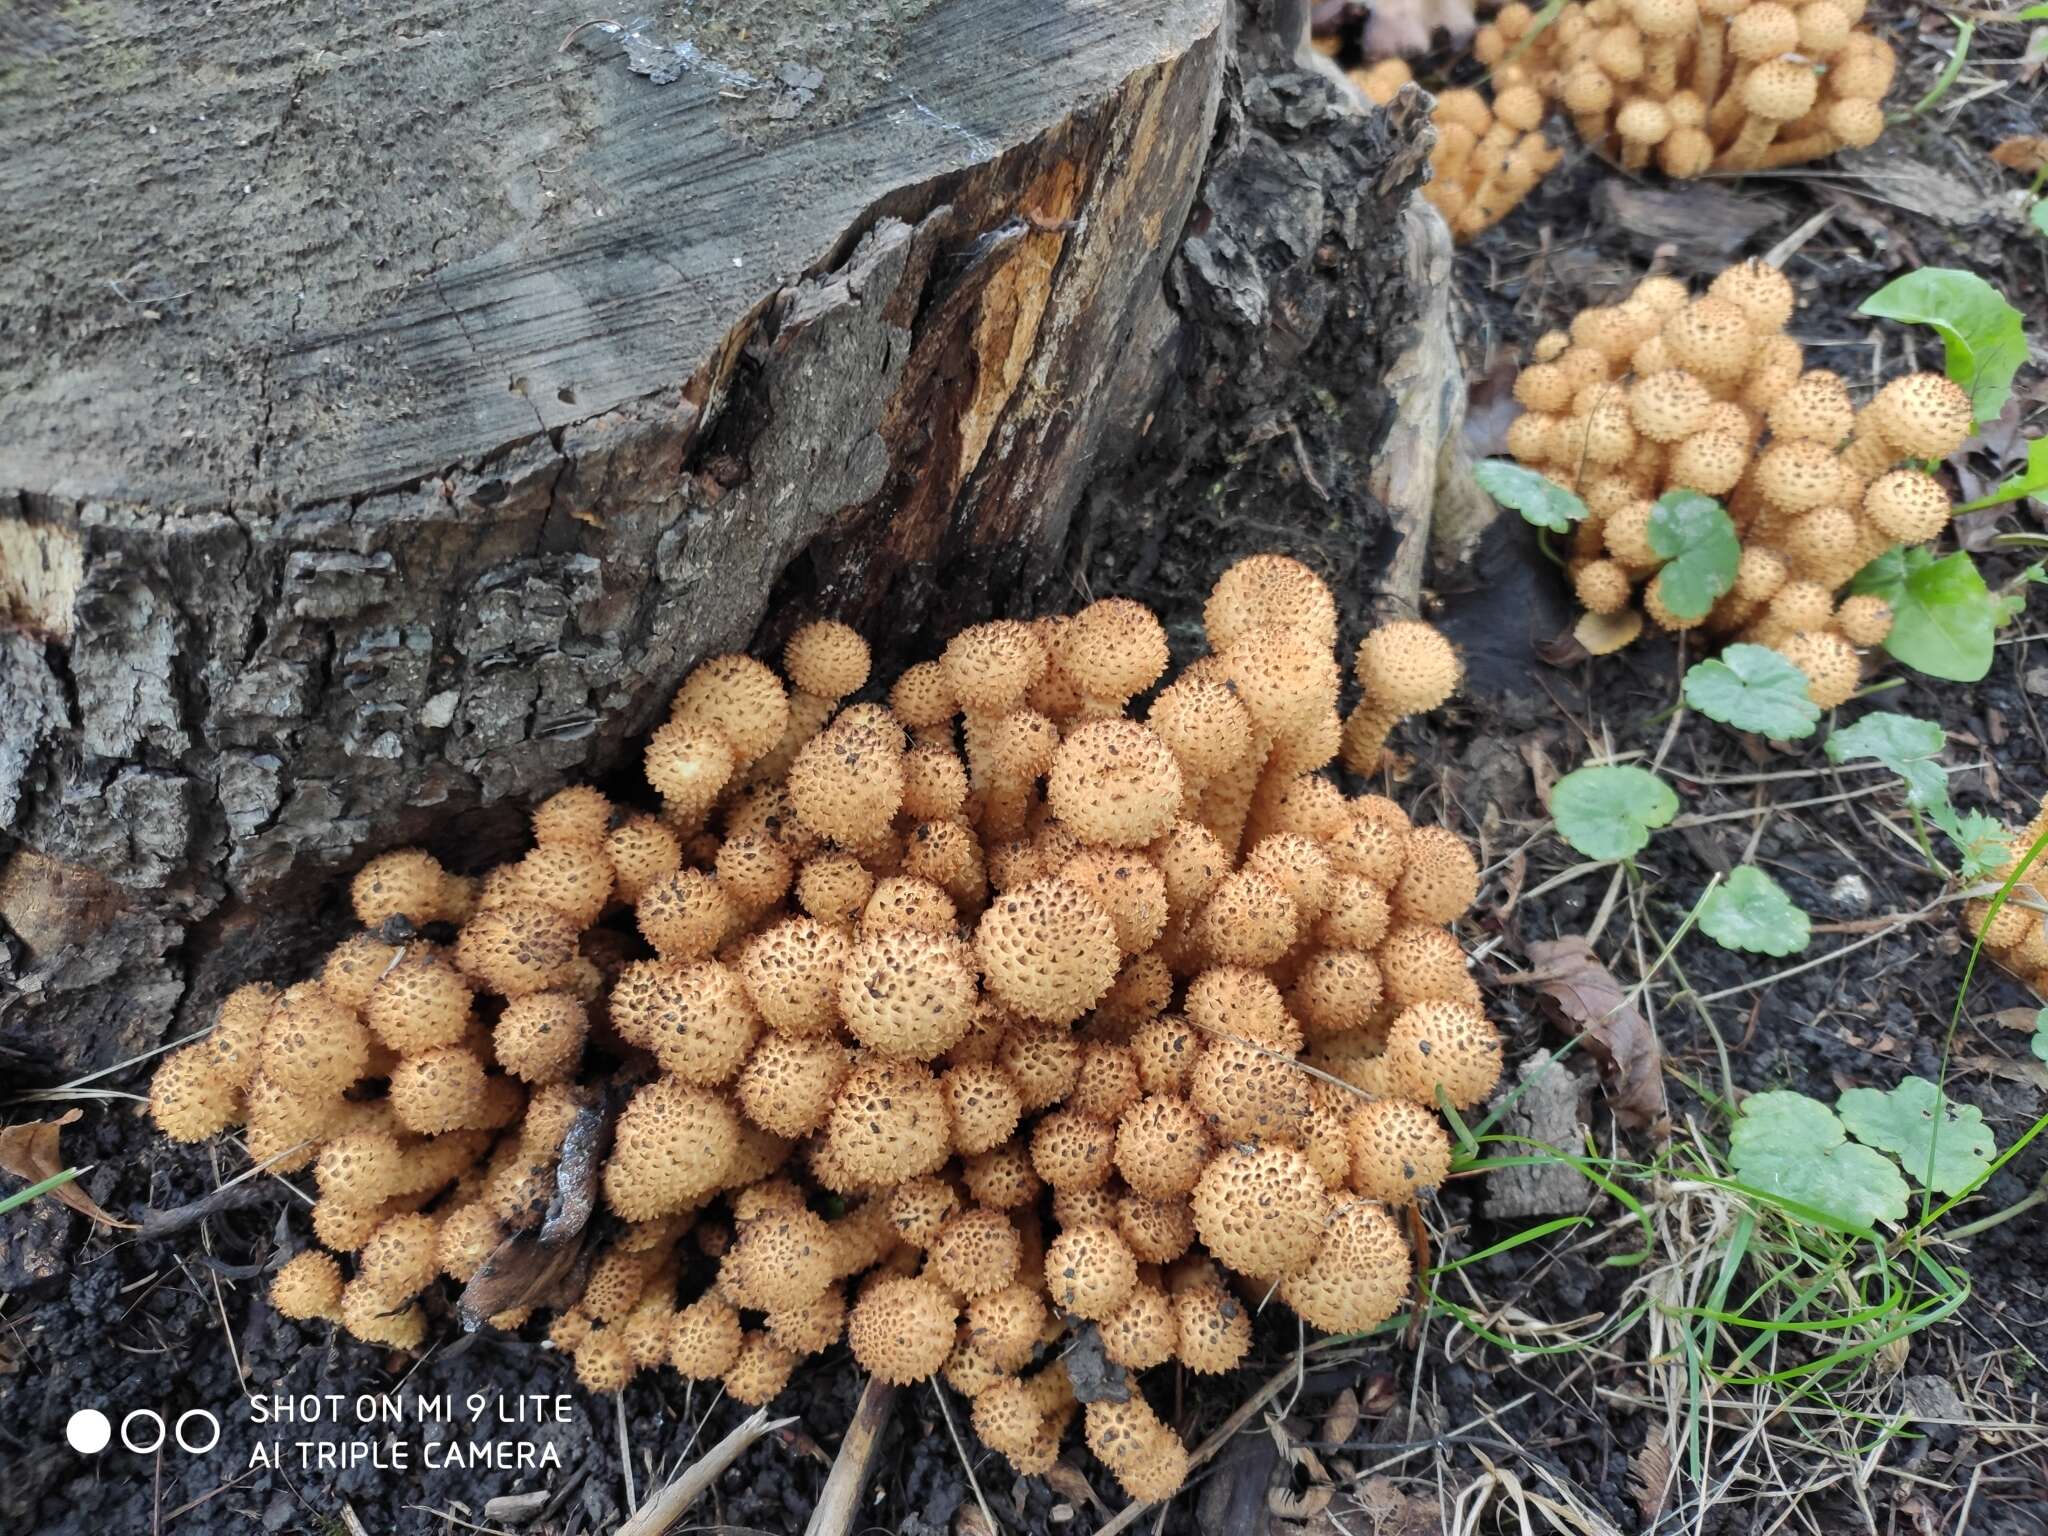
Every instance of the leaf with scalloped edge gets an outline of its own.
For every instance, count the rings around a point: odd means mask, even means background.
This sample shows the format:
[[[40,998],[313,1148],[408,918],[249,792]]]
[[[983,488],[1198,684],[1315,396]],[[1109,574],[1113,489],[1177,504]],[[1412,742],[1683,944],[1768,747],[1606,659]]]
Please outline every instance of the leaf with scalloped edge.
[[[1708,894],[1701,906],[1698,921],[1701,930],[1725,949],[1782,957],[1803,951],[1811,940],[1811,920],[1772,877],[1757,867],[1746,865],[1735,870],[1728,880]]]
[[[1959,1195],[1985,1175],[1997,1152],[1995,1139],[1977,1106],[1955,1103],[1927,1078],[1909,1075],[1893,1089],[1857,1088],[1842,1093],[1837,1104],[1838,1115],[1849,1132],[1865,1144],[1895,1155],[1908,1175],[1939,1194]]]
[[[1473,465],[1474,475],[1481,487],[1497,502],[1518,512],[1529,524],[1563,534],[1589,514],[1583,499],[1539,472],[1503,459],[1488,459]]]
[[[1896,1165],[1880,1153],[1850,1140],[1839,1118],[1824,1105],[1804,1095],[1784,1090],[1752,1094],[1742,1104],[1730,1137],[1730,1162],[1739,1180],[1750,1188],[1808,1209],[1849,1230],[1867,1234],[1879,1220],[1895,1223],[1905,1220],[1909,1190]]]
[[[1822,713],[1810,697],[1807,675],[1779,653],[1761,645],[1738,643],[1725,647],[1718,658],[1701,661],[1687,670],[1682,687],[1687,704],[1706,716],[1738,730],[1757,733],[1777,740],[1797,740],[1813,734]]]
[[[1680,808],[1676,793],[1655,774],[1633,765],[1603,765],[1580,768],[1558,780],[1551,790],[1551,812],[1559,833],[1569,845],[1588,858],[1603,860],[1629,859],[1647,844],[1651,830],[1668,824]]]

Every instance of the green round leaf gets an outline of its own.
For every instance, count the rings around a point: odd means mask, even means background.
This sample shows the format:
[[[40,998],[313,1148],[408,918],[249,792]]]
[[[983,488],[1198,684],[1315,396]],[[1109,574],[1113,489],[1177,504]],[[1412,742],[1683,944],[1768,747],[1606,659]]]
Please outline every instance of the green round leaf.
[[[1837,1107],[1842,1122],[1859,1141],[1896,1155],[1907,1174],[1939,1193],[1954,1197],[1983,1177],[1996,1153],[1996,1142],[1977,1107],[1948,1100],[1931,1080],[1911,1075],[1891,1090],[1856,1088],[1841,1094]]]
[[[1937,760],[1947,740],[1939,724],[1892,712],[1876,711],[1831,734],[1824,745],[1825,755],[1836,764],[1871,757],[1896,773],[1906,782],[1908,803],[1917,810],[1928,810],[1948,802],[1947,779]]]
[[[1692,620],[1702,618],[1733,585],[1741,554],[1739,539],[1731,518],[1716,500],[1695,490],[1669,491],[1655,502],[1648,528],[1648,539],[1654,552],[1666,561],[1658,574],[1663,602],[1681,619]]]
[[[1753,1189],[1804,1206],[1853,1231],[1868,1232],[1877,1221],[1902,1222],[1907,1213],[1908,1188],[1893,1162],[1869,1148],[1850,1142],[1840,1120],[1822,1104],[1798,1093],[1775,1091],[1750,1095],[1743,1104],[1730,1136],[1730,1161],[1739,1179]]]
[[[1481,487],[1496,501],[1517,511],[1529,524],[1562,533],[1589,514],[1586,505],[1576,494],[1550,480],[1547,476],[1507,460],[1489,458],[1474,465],[1474,475]]]
[[[1699,927],[1725,949],[1782,957],[1803,951],[1811,940],[1811,921],[1774,879],[1759,868],[1745,865],[1735,870],[1728,880],[1708,894],[1700,909]]]
[[[1738,730],[1754,732],[1782,740],[1802,739],[1813,732],[1822,712],[1810,699],[1806,674],[1774,650],[1755,644],[1740,643],[1727,646],[1718,659],[1703,661],[1689,668],[1682,683],[1686,702],[1700,713]]]
[[[2036,1016],[2034,1033],[2031,1039],[2031,1052],[2040,1060],[2048,1063],[2048,1007],[2043,1007]]]
[[[1610,860],[1630,858],[1647,844],[1651,829],[1668,825],[1680,806],[1675,792],[1652,772],[1628,764],[1580,768],[1559,780],[1552,790],[1551,811],[1560,835],[1578,852],[1590,859]]]
[[[1999,610],[1969,552],[1960,550],[1938,560],[1924,547],[1894,549],[1866,566],[1851,582],[1852,593],[1879,595],[1891,606],[1895,619],[1883,647],[1896,659],[1928,675],[1950,681],[1977,682],[1990,671]]]
[[[1947,375],[1970,396],[1976,421],[1985,423],[1997,418],[2010,397],[2012,379],[2028,355],[2022,314],[1982,277],[1957,269],[1923,268],[1893,281],[1862,302],[1860,313],[1930,326],[1944,339]]]

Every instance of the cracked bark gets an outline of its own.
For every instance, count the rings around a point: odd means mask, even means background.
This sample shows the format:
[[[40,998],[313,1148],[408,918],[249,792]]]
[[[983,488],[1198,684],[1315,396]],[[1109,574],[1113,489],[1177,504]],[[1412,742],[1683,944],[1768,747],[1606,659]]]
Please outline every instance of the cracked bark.
[[[555,36],[508,36],[474,0],[437,0],[422,27],[447,39],[358,69],[287,70],[235,183],[276,228],[223,234],[144,195],[135,217],[163,222],[162,247],[216,263],[216,303],[196,308],[160,268],[122,290],[157,321],[63,334],[65,300],[95,290],[96,267],[24,218],[0,284],[48,282],[42,356],[0,361],[21,424],[0,449],[0,1052],[36,1073],[93,1070],[203,1024],[226,988],[292,969],[336,931],[343,875],[374,851],[418,840],[466,869],[515,849],[531,803],[570,780],[631,781],[635,745],[692,663],[830,613],[862,626],[891,670],[963,623],[1116,589],[1160,603],[1188,645],[1194,598],[1236,554],[1277,545],[1313,561],[1337,584],[1349,619],[1416,602],[1437,451],[1457,414],[1428,216],[1407,211],[1428,150],[1425,122],[1363,109],[1295,48],[1301,9],[1287,0],[1140,0],[1083,14],[1057,0],[958,0],[890,41],[899,90],[807,124],[735,119],[709,80],[655,87],[605,54],[556,56]],[[508,191],[482,198],[466,161],[448,174],[479,228],[434,209],[370,260],[332,241],[355,185],[280,206],[274,182],[365,153],[352,124],[433,85],[451,57],[505,86],[461,143],[502,130]],[[39,183],[95,144],[52,145],[10,106],[0,141]],[[46,60],[51,90],[92,94],[99,52]],[[535,173],[578,187],[574,207],[522,206]],[[265,77],[254,63],[236,102],[261,112]],[[430,132],[412,153],[456,155]],[[268,60],[260,35],[231,57]]]

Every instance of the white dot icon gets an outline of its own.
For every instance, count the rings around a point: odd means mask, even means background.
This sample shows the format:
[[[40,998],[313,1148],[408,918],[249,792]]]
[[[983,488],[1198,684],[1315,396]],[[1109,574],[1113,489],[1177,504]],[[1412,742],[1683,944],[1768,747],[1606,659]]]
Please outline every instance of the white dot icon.
[[[97,1409],[82,1409],[71,1415],[66,1426],[66,1439],[71,1448],[83,1455],[95,1455],[105,1450],[111,1441],[112,1428],[108,1415]]]

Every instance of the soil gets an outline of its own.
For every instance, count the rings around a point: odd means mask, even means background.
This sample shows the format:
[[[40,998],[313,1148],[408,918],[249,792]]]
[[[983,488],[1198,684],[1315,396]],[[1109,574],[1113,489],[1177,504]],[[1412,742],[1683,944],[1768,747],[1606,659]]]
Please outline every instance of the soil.
[[[748,1412],[664,1374],[636,1379],[618,1406],[579,1394],[564,1358],[527,1335],[465,1334],[444,1308],[418,1361],[277,1318],[262,1299],[262,1270],[306,1241],[306,1205],[276,1180],[245,1186],[252,1198],[160,1238],[100,1230],[48,1200],[0,1218],[0,1526],[37,1535],[295,1533],[600,1532]],[[1752,812],[1875,785],[1857,773],[1729,784],[1732,775],[1824,768],[1817,749],[1780,752],[1695,718],[1678,729],[1663,764],[1689,818],[1730,815],[1661,834],[1640,861],[1640,891],[1595,928],[1608,874],[1558,881],[1577,859],[1545,829],[1537,784],[1580,763],[1596,741],[1656,754],[1682,662],[1674,643],[1654,637],[1602,662],[1549,665],[1536,653],[1568,620],[1561,585],[1513,526],[1497,525],[1469,571],[1442,584],[1433,611],[1468,655],[1472,689],[1440,717],[1403,727],[1394,792],[1423,820],[1441,819],[1479,841],[1490,875],[1468,932],[1514,1062],[1564,1039],[1514,975],[1529,941],[1583,933],[1627,986],[1713,878],[1749,858],[1767,868],[1821,927],[1810,955],[1871,939],[1847,956],[1709,1006],[1737,1089],[1789,1088],[1815,1095],[1941,1073],[2008,1146],[2048,1109],[2048,1081],[2010,1021],[2040,1004],[2006,976],[1979,971],[1952,1038],[1947,1029],[1968,958],[1948,909],[1889,932],[1884,917],[1921,911],[1946,888],[1904,838],[1900,800],[1885,788],[1820,806]],[[1457,260],[1479,453],[1502,427],[1500,358],[1658,262],[1689,278],[1772,246],[1823,208],[1835,214],[1786,261],[1804,296],[1797,333],[1867,373],[1859,298],[1921,260],[1982,271],[2043,329],[2048,265],[2012,224],[1963,225],[1871,196],[1868,181],[1787,176],[1760,186],[1634,184],[1575,148],[1566,168]],[[1400,1518],[1449,1519],[1455,1494],[1495,1467],[1620,1529],[1768,1530],[1785,1516],[1769,1484],[1742,1485],[1700,1518],[1685,1480],[1660,1512],[1642,1497],[1642,1449],[1662,1428],[1644,1390],[1641,1329],[1627,1352],[1507,1353],[1441,1321],[1364,1343],[1280,1393],[1273,1410],[1292,1447],[1310,1446],[1337,1474],[1382,1471],[1423,1503],[1344,1525],[1398,1531]],[[1903,1412],[1896,1385],[1919,1375],[1949,1380],[1988,1429],[1929,1424],[1886,1445],[1867,1486],[1831,1467],[1790,1469],[1810,1529],[2048,1530],[2034,1339],[2047,1320],[2048,1231],[2036,1214],[1991,1228],[1943,1255],[1972,1285],[1954,1321],[1914,1340],[1877,1390],[1884,1413]],[[1112,1480],[1072,1436],[1065,1478],[1019,1480],[972,1439],[965,1402],[927,1385],[899,1393],[855,1527],[930,1533],[978,1530],[982,1517],[952,1430],[958,1428],[989,1512],[1004,1530],[1086,1536],[1123,1503]],[[1938,719],[1949,733],[1955,800],[2018,823],[2048,794],[2047,696],[2036,602],[1977,687],[1940,686],[1891,667],[1872,706]],[[751,1447],[688,1518],[690,1526],[781,1533],[805,1528],[862,1382],[843,1346],[808,1364],[773,1409],[798,1421]],[[1354,620],[1365,602],[1341,528],[1309,539],[1207,510],[1192,493],[1189,520],[1132,555],[1074,550],[1075,585],[1142,595],[1186,638],[1217,568],[1244,549],[1287,545],[1341,582]],[[1445,1286],[1450,1300],[1511,1304],[1526,1335],[1616,1313],[1639,1277],[1608,1262],[1633,1246],[1610,1201],[1592,1201],[1596,1238],[1570,1231],[1478,1261]],[[219,1149],[166,1146],[127,1098],[109,1097],[65,1133],[87,1194],[118,1215],[170,1210],[211,1194],[236,1171]],[[1719,1137],[1717,1041],[1677,988],[1705,997],[1796,963],[1730,953],[1691,934],[1646,993],[1678,1136]],[[1295,1488],[1260,1414],[1154,1530],[1266,1530],[1271,1497]],[[1893,131],[1879,149],[1912,164],[1950,165],[2038,121],[2043,87],[2002,70],[2012,87]],[[223,1425],[211,1452],[79,1456],[65,1446],[66,1419],[85,1408],[178,1415],[210,1409]],[[1267,1325],[1251,1360],[1227,1378],[1151,1377],[1153,1403],[1197,1441],[1297,1355],[1293,1331]],[[1449,1255],[1479,1253],[1528,1225],[1489,1219],[1485,1177],[1453,1182],[1429,1216],[1436,1243]],[[1948,34],[1929,11],[1881,17],[1904,62],[1895,100],[1917,100],[1939,71]],[[1991,1181],[1970,1214],[2011,1205],[2048,1173],[2040,1142]],[[340,1401],[314,1424],[258,1424],[254,1402],[306,1394]],[[1589,1093],[1586,1123],[1597,1144],[1639,1158],[1654,1150]],[[1984,483],[2010,471],[2012,433],[1995,428],[1965,468]],[[549,1465],[422,1469],[486,1444]],[[488,1501],[531,1490],[549,1497],[517,1524]],[[1326,1416],[1344,1393],[1363,1413],[1333,1441]],[[2026,370],[2015,417],[2040,413],[2040,372]],[[90,1085],[132,1095],[147,1083],[137,1067]],[[1995,584],[2020,563],[1994,550],[1983,560]],[[281,1445],[282,1466],[250,1466],[257,1445]],[[320,1447],[380,1462],[322,1467]],[[2039,530],[2024,510],[1996,526]]]

